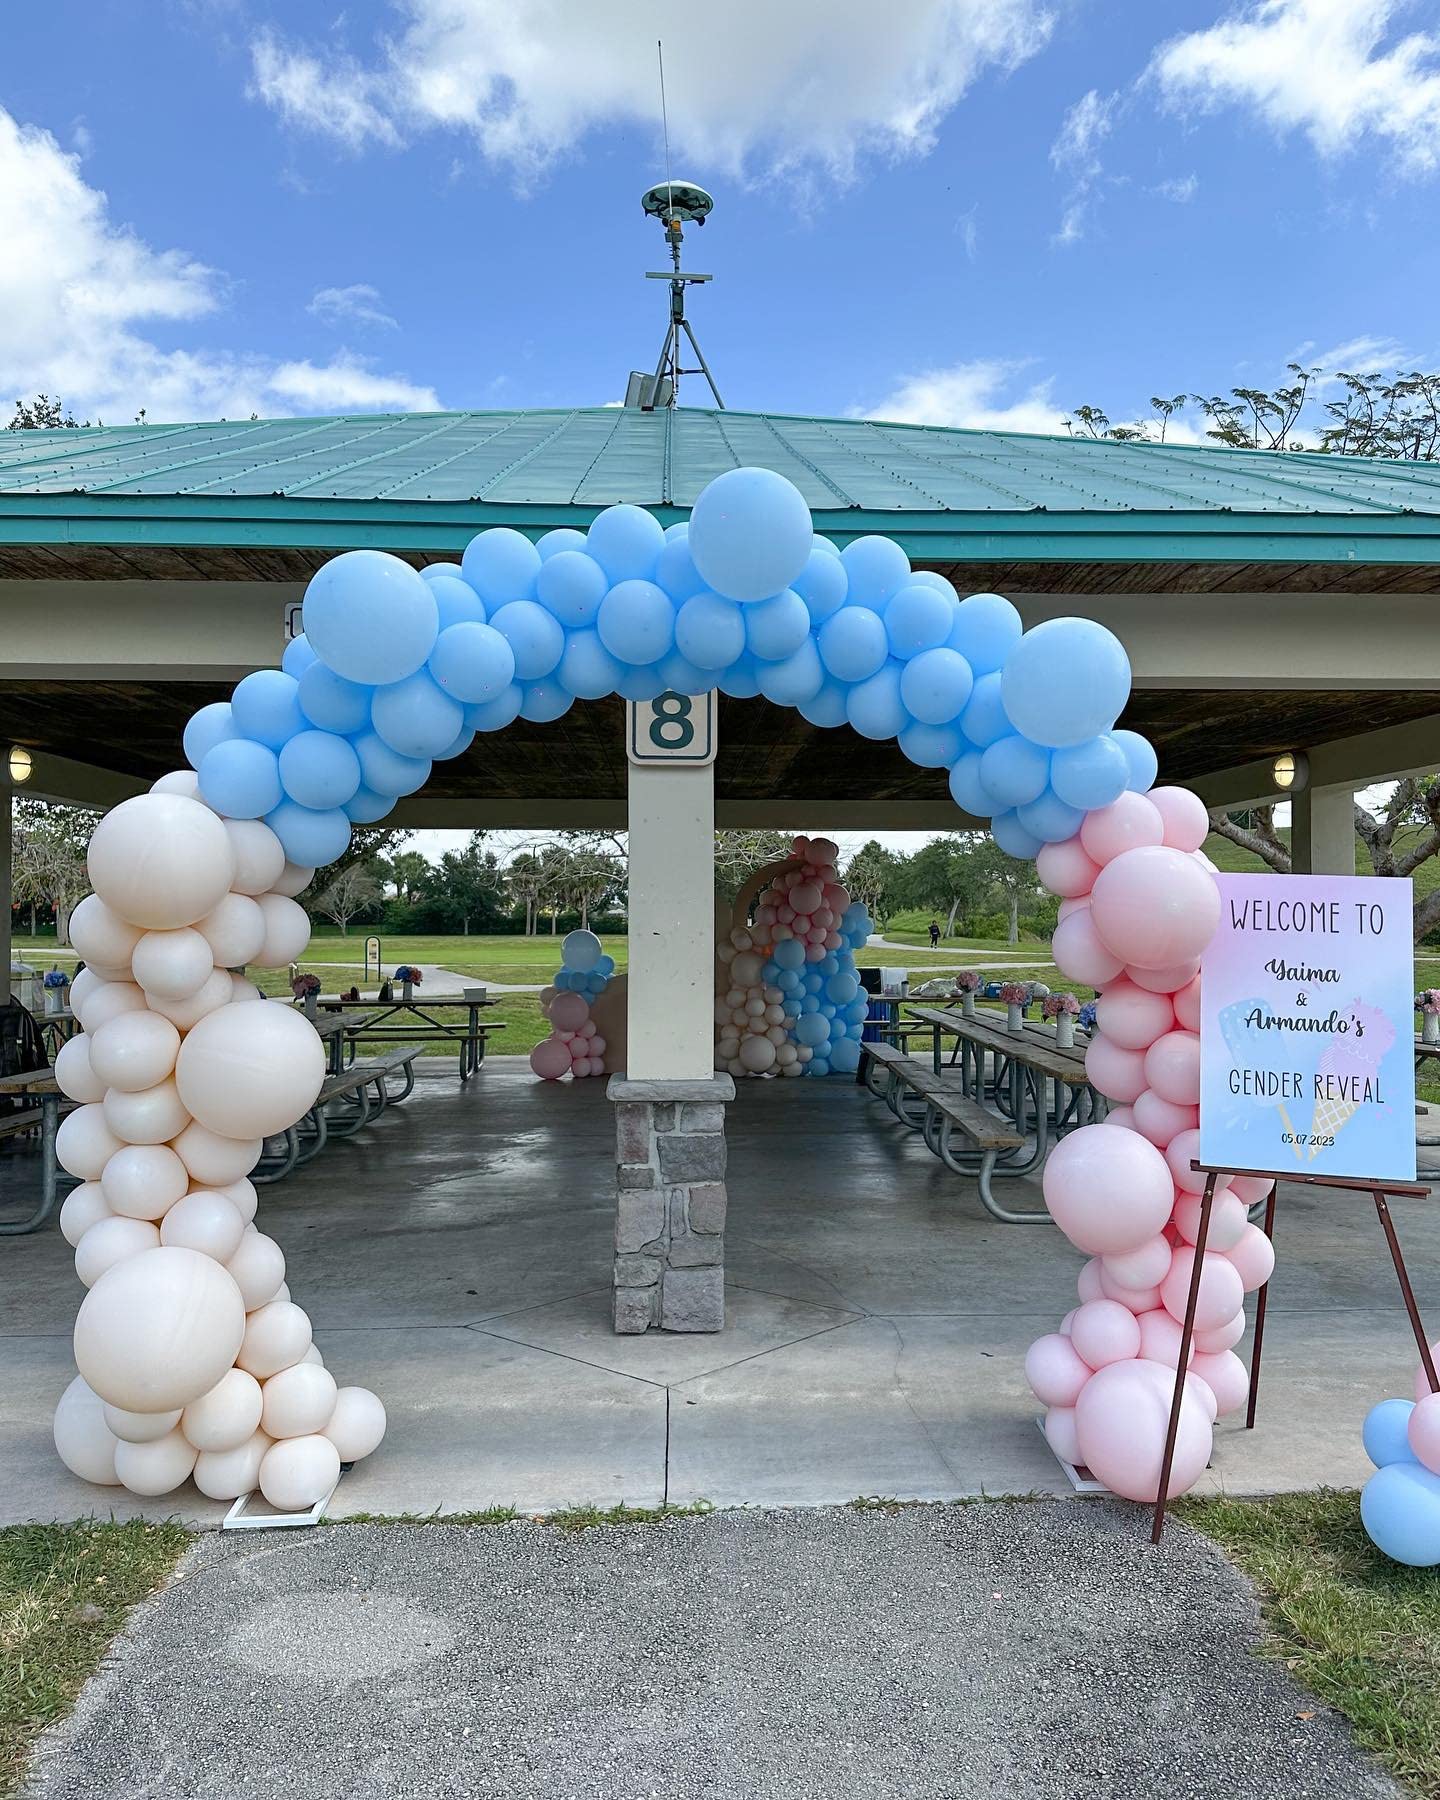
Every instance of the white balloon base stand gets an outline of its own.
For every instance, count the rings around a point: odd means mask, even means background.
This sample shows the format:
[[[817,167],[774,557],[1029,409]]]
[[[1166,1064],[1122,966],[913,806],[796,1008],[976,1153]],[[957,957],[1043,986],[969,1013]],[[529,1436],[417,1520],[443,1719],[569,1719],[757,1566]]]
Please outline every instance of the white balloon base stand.
[[[250,1503],[259,1493],[258,1488],[238,1497],[234,1502],[222,1521],[220,1530],[251,1530],[315,1526],[320,1523],[338,1487],[338,1481],[336,1487],[307,1510],[293,1513],[263,1512],[251,1514],[248,1510]],[[341,1480],[353,1464],[344,1464],[341,1471]]]
[[[1051,1454],[1059,1464],[1076,1493],[1091,1494],[1107,1494],[1111,1492],[1105,1485],[1094,1478],[1087,1469],[1079,1468],[1064,1460],[1054,1449],[1045,1433],[1044,1414],[1037,1416],[1035,1423]]]

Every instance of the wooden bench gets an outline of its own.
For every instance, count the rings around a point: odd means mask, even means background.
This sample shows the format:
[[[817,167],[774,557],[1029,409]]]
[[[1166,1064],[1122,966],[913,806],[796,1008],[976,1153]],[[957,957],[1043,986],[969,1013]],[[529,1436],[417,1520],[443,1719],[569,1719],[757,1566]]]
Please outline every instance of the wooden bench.
[[[268,1184],[284,1178],[297,1167],[313,1160],[333,1137],[350,1137],[391,1105],[398,1105],[414,1090],[414,1059],[424,1052],[424,1044],[410,1043],[374,1057],[358,1060],[327,1076],[314,1105],[293,1127],[267,1141],[260,1165],[251,1175],[252,1182]],[[400,1074],[405,1082],[399,1093],[391,1092],[389,1082]],[[342,1109],[336,1117],[337,1102]]]

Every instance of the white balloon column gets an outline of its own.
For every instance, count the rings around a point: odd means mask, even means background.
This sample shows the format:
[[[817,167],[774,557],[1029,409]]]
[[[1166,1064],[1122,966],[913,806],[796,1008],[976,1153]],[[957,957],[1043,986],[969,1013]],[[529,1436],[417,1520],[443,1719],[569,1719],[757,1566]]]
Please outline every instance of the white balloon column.
[[[384,1407],[367,1389],[338,1387],[313,1343],[309,1318],[288,1296],[283,1252],[254,1226],[257,1192],[248,1178],[267,1135],[284,1130],[316,1100],[325,1076],[325,1056],[313,1027],[289,1007],[267,1003],[232,968],[284,966],[300,955],[309,939],[309,918],[293,898],[314,872],[288,863],[279,837],[262,821],[222,818],[199,798],[196,776],[181,771],[112,811],[96,828],[88,853],[93,892],[74,910],[70,937],[87,964],[72,986],[72,1006],[82,1028],[56,1056],[56,1081],[77,1107],[62,1121],[56,1147],[61,1165],[83,1182],[64,1201],[60,1223],[87,1292],[73,1332],[77,1373],[57,1407],[53,1434],[62,1461],[84,1480],[151,1496],[168,1493],[189,1479],[211,1499],[235,1499],[255,1488],[282,1511],[305,1510],[332,1492],[344,1463],[368,1454],[384,1435]]]

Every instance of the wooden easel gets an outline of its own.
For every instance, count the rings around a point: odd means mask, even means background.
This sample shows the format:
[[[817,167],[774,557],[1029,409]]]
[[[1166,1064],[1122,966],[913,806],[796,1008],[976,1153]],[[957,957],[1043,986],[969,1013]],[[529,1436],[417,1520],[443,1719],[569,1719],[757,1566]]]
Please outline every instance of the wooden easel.
[[[1284,1171],[1215,1167],[1192,1161],[1191,1170],[1207,1176],[1202,1198],[1169,1421],[1151,1533],[1152,1545],[1161,1541],[1188,1360],[1194,1332],[1194,1321],[1216,1182],[1219,1176],[1259,1177],[1274,1182],[1267,1198],[1263,1230],[1272,1241],[1279,1181],[1371,1194],[1384,1230],[1409,1320],[1432,1391],[1440,1391],[1440,1383],[1387,1203],[1387,1197],[1428,1198],[1428,1186],[1314,1175]],[[1254,1428],[1269,1280],[1258,1290],[1245,1429]]]

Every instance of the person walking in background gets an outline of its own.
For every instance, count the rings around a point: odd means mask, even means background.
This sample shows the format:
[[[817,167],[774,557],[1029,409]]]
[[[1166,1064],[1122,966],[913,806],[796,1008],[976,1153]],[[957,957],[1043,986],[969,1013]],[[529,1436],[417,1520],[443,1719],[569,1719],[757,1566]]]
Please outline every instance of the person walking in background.
[[[939,947],[941,933],[938,921],[932,919],[928,928],[931,948],[934,949]]]

